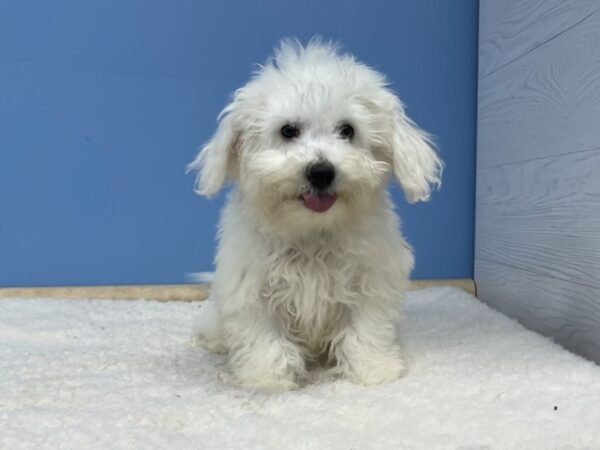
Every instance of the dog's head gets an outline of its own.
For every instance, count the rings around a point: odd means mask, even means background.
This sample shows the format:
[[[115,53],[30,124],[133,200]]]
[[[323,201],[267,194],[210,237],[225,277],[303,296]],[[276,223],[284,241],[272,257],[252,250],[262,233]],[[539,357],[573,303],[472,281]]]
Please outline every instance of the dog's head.
[[[432,147],[431,139],[406,116],[401,102],[388,87],[384,76],[355,60],[353,56],[341,53],[335,45],[314,39],[305,47],[295,41],[283,41],[271,59],[257,71],[248,83],[234,93],[232,101],[221,112],[217,131],[188,168],[199,171],[196,191],[207,196],[216,194],[228,179],[237,184],[246,208],[262,221],[283,226],[286,230],[299,229],[329,228],[373,211],[380,202],[389,174],[393,173],[410,202],[428,200],[432,188],[440,184],[442,164]]]

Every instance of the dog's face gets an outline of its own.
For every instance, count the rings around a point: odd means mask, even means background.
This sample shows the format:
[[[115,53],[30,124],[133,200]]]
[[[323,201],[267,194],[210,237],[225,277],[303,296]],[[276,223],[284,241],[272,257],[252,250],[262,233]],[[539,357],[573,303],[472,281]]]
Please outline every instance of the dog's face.
[[[442,166],[427,136],[406,117],[400,101],[387,87],[383,76],[347,55],[342,54],[332,45],[312,40],[306,48],[295,42],[283,42],[272,59],[243,87],[236,91],[232,101],[221,113],[219,127],[214,137],[202,150],[190,168],[199,170],[198,191],[206,196],[216,193],[228,179],[238,184],[246,209],[260,222],[290,233],[299,233],[342,226],[363,214],[369,214],[379,206],[389,174],[393,173],[411,202],[428,199],[432,186],[439,185]]]

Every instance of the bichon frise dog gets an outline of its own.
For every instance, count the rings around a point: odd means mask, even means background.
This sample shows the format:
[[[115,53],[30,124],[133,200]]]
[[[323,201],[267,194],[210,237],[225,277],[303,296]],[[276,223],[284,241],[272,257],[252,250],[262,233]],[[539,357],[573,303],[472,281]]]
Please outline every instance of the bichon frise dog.
[[[397,306],[408,286],[413,263],[412,251],[399,231],[400,223],[386,188],[391,173],[400,184],[410,202],[427,200],[433,187],[439,186],[442,166],[429,137],[407,117],[400,101],[389,88],[384,76],[339,50],[336,45],[313,39],[305,47],[295,41],[283,41],[271,59],[261,66],[246,85],[236,91],[220,115],[218,129],[188,168],[199,171],[196,191],[208,197],[218,192],[228,180],[233,184],[220,223],[216,271],[197,339],[209,350],[227,352],[233,380],[238,384],[271,389],[292,389],[307,378],[308,368],[319,362],[330,374],[367,385],[398,379],[407,369],[394,331]]]

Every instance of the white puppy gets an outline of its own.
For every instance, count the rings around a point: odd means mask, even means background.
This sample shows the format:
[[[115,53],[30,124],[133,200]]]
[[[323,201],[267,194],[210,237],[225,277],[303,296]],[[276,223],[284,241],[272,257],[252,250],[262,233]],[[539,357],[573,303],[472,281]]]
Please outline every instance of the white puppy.
[[[221,217],[216,269],[206,314],[197,338],[209,350],[228,352],[231,373],[238,384],[274,389],[291,389],[306,379],[308,368],[318,363],[335,375],[366,385],[389,381],[399,377],[407,370],[394,332],[397,306],[408,286],[413,263],[412,251],[399,231],[400,224],[386,187],[390,173],[394,175],[411,202],[429,199],[431,188],[439,185],[442,165],[427,136],[405,114],[403,107],[381,74],[341,52],[335,45],[312,39],[305,47],[295,41],[284,41],[244,87],[238,89],[220,115],[217,131],[189,167],[199,171],[196,190],[207,197],[217,193],[228,180],[234,185]]]

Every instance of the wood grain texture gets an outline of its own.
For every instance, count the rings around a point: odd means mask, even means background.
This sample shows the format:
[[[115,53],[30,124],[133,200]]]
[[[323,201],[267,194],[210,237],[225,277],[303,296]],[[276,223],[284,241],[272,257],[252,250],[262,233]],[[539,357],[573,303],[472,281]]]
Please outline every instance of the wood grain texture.
[[[484,168],[526,160],[600,148],[600,12],[594,12],[575,27],[569,29],[556,38],[490,75],[479,79],[478,106],[478,148],[485,149],[478,153],[478,168]]]
[[[130,285],[108,286],[76,286],[54,287],[22,287],[0,288],[0,299],[5,298],[55,298],[78,299],[120,299],[127,300],[148,299],[160,301],[202,301],[209,297],[210,286],[199,284],[175,284],[173,285]],[[413,280],[412,289],[420,289],[430,287],[452,286],[463,290],[475,296],[475,285],[473,279],[439,279],[425,280]]]
[[[144,299],[160,301],[199,301],[208,298],[209,286],[200,284],[171,284],[169,285],[124,285],[88,286],[31,287],[20,287],[0,288],[0,299],[5,298],[53,298],[76,299],[116,299],[133,300]]]
[[[477,184],[475,276],[479,298],[534,330],[551,337],[568,348],[600,363],[600,151],[582,152],[479,170]]]
[[[481,37],[478,118],[475,278],[479,298],[521,322],[531,329],[552,337],[565,347],[600,363],[600,1],[485,0],[481,3],[480,32]]]
[[[502,312],[517,319],[531,329],[552,337],[567,348],[600,363],[600,151],[575,153],[496,167],[479,171],[477,178],[476,236],[475,247],[475,275],[478,297]]]
[[[511,317],[515,318],[530,329],[552,338],[566,348],[596,362],[600,362],[600,303],[598,297],[598,288],[578,284],[568,281],[542,275],[520,268],[516,268],[479,258],[476,267],[476,274],[478,294],[488,304]]]
[[[596,0],[481,0],[480,5],[479,66],[479,74],[481,78],[485,77],[499,70],[519,58],[536,49],[577,25],[591,14],[600,8],[600,3]]]
[[[477,174],[476,233],[476,258],[484,258],[488,260],[526,270],[532,270],[542,275],[570,281],[600,289],[600,151],[581,152],[481,170]]]

